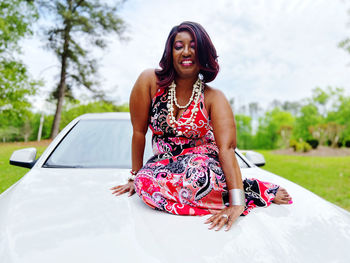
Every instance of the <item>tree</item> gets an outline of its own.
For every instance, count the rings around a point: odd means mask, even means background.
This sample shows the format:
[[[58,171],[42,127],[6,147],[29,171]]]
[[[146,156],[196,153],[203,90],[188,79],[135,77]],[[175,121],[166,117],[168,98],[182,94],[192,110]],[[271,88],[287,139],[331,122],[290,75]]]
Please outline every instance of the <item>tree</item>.
[[[125,105],[115,105],[109,102],[101,101],[96,101],[98,102],[93,102],[86,104],[80,104],[78,103],[70,105],[66,105],[63,107],[61,125],[62,129],[64,127],[71,121],[75,118],[83,114],[90,113],[112,112],[114,112],[129,111],[128,104],[125,108]]]
[[[26,0],[2,0],[0,3],[0,53],[2,57],[6,54],[12,57],[11,51],[15,50],[19,51],[18,41],[29,34],[32,34],[30,27],[33,22],[37,19],[37,13],[32,1]]]
[[[308,103],[301,108],[299,116],[296,118],[295,127],[294,131],[293,132],[294,137],[298,140],[301,139],[305,141],[313,138],[310,132],[310,127],[312,126],[314,127],[319,124],[324,123],[324,119],[320,113],[319,112],[317,107],[312,103]]]
[[[251,117],[244,115],[236,114],[235,117],[236,124],[237,130],[237,144],[238,148],[245,149],[251,149],[253,145],[252,142],[252,132]]]
[[[98,83],[96,80],[97,64],[97,60],[92,57],[91,50],[87,47],[97,47],[102,49],[106,48],[107,44],[104,36],[108,33],[115,33],[121,37],[125,27],[124,22],[117,14],[119,7],[118,5],[110,6],[98,0],[39,0],[38,3],[41,8],[54,17],[55,22],[53,26],[50,24],[45,32],[48,38],[49,48],[53,50],[59,59],[61,68],[60,73],[60,78],[57,90],[57,103],[51,136],[53,138],[58,134],[60,123],[63,102],[67,89],[67,84],[71,90],[76,87],[84,87],[93,92],[99,96],[104,96],[101,90],[95,89]]]
[[[291,113],[291,114],[295,116],[299,113],[301,106],[299,102],[295,102],[285,101],[282,105],[281,107],[283,111],[287,111]]]
[[[338,44],[339,47],[344,49],[345,50],[350,53],[350,37],[347,37]],[[349,8],[348,13],[350,16],[350,10]]]
[[[324,145],[327,140],[328,137],[327,133],[328,125],[325,123],[321,123],[313,126],[309,126],[309,131],[313,138],[314,138],[318,141],[320,145]]]
[[[29,77],[25,66],[16,58],[16,54],[21,52],[20,48],[18,44],[19,40],[24,37],[31,34],[30,25],[36,20],[37,16],[35,8],[31,1],[17,0],[2,0],[0,3],[0,113],[5,110],[21,110],[30,105],[26,97],[27,95],[31,95],[35,92],[36,82],[32,81]]]
[[[327,123],[327,135],[332,147],[336,147],[337,146],[340,139],[340,136],[343,131],[345,128],[345,126],[337,123],[332,122],[328,122],[330,123]]]
[[[294,126],[294,116],[290,112],[286,112],[281,110],[277,107],[272,110],[265,113],[265,116],[259,119],[259,125],[258,130],[255,137],[255,148],[266,149],[273,149],[279,146],[284,146],[285,142],[289,137],[291,133],[289,128]]]
[[[336,98],[334,99],[335,103],[334,103],[332,111],[329,111],[327,115],[326,120],[328,123],[335,123],[340,125],[344,128],[340,129],[336,130],[342,132],[337,136],[339,137],[341,142],[345,143],[345,141],[350,140],[350,126],[349,122],[350,114],[350,97],[345,96],[344,94],[344,90],[339,88],[336,91]]]
[[[33,22],[37,19],[37,13],[32,1],[16,0],[2,0],[0,3],[0,121],[0,127],[3,140],[14,138],[18,136],[20,128],[24,125],[23,118],[27,114],[31,104],[29,103],[28,96],[33,95],[40,83],[32,80],[29,75],[26,68],[16,55],[21,52],[19,45],[19,40],[28,35],[32,34],[30,27]]]

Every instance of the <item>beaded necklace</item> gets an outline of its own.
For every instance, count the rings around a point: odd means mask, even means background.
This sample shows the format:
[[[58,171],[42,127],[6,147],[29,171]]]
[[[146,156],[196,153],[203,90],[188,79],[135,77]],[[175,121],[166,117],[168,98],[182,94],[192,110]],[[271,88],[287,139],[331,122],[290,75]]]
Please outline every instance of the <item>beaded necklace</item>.
[[[197,105],[198,105],[199,100],[203,86],[202,80],[198,79],[193,86],[192,94],[187,104],[183,106],[179,105],[177,101],[176,94],[176,85],[174,81],[172,83],[169,87],[168,100],[167,104],[169,121],[171,127],[173,127],[176,133],[180,136],[184,133],[188,132],[188,129],[194,127],[194,121],[197,115],[198,109]],[[185,109],[191,105],[192,101],[196,102],[195,103],[191,111],[191,116],[183,122],[178,121],[176,119],[174,116],[174,104],[180,109]],[[185,130],[181,132],[179,129]]]

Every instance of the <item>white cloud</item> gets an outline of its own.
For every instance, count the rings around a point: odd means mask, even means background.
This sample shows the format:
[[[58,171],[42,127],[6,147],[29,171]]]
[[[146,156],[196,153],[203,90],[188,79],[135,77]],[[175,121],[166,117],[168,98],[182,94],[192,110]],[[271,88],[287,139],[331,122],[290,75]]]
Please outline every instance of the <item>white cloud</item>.
[[[140,72],[144,69],[157,66],[163,51],[165,41],[171,27],[185,20],[197,21],[205,27],[212,39],[218,51],[221,71],[212,86],[223,90],[227,97],[234,97],[243,103],[256,101],[265,106],[274,99],[294,101],[311,96],[311,90],[317,86],[324,87],[329,85],[343,87],[349,91],[350,69],[347,65],[350,61],[350,55],[337,47],[338,42],[350,34],[350,29],[345,26],[350,19],[345,12],[350,6],[341,1],[312,0],[286,1],[223,1],[197,0],[189,1],[183,0],[173,1],[151,0],[147,1],[129,0],[124,5],[121,15],[128,25],[129,42],[122,42],[112,38],[109,50],[103,53],[101,60],[100,74],[105,81],[103,87],[107,90],[112,90],[110,96],[121,101],[127,101],[132,86]],[[48,79],[46,91],[54,87],[53,75],[58,73],[55,67],[45,70],[45,68],[58,63],[53,56],[40,48],[41,42],[37,40],[26,41],[24,59],[34,76],[41,76]]]

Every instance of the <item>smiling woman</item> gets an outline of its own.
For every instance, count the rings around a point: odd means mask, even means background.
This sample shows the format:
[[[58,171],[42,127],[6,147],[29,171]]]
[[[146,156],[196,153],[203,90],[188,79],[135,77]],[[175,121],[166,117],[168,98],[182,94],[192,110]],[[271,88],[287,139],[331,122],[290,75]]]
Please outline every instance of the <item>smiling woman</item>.
[[[130,96],[130,111],[133,128],[132,145],[132,168],[129,183],[111,188],[114,194],[118,195],[128,192],[130,196],[136,191],[142,200],[151,208],[178,215],[213,215],[205,222],[211,224],[209,228],[219,230],[226,224],[226,230],[230,229],[234,221],[241,215],[246,215],[256,206],[268,206],[273,202],[280,204],[292,203],[291,198],[286,190],[274,184],[252,179],[242,179],[240,168],[235,156],[236,140],[236,131],[234,118],[230,105],[221,91],[211,88],[207,83],[214,80],[219,71],[216,50],[204,28],[196,22],[184,22],[172,29],[168,37],[160,64],[161,69],[144,71],[136,82]],[[153,156],[143,166],[143,155],[145,143],[145,135],[149,126],[152,132]]]

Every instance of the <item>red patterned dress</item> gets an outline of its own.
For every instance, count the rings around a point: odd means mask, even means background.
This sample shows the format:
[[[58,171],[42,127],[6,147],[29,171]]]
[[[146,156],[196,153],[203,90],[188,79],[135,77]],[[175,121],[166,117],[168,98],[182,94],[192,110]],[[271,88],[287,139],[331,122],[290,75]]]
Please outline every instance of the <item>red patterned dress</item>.
[[[204,105],[204,90],[202,91],[197,105],[199,109],[193,126],[184,127],[178,126],[177,130],[182,131],[184,135],[178,136],[176,132],[169,124],[167,103],[168,95],[168,88],[160,88],[153,99],[150,109],[149,126],[153,133],[152,144],[154,156],[140,169],[134,181],[137,194],[149,207],[177,215],[203,215],[210,214],[209,209],[223,209],[228,202],[228,198],[225,177],[219,163],[218,152],[208,114]],[[269,206],[274,198],[279,186],[254,179],[244,179],[243,182],[246,200],[246,207],[242,215],[246,215],[256,206],[264,207]],[[183,122],[191,116],[191,111],[195,105],[194,100],[180,117],[179,121]]]

